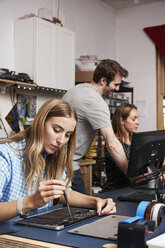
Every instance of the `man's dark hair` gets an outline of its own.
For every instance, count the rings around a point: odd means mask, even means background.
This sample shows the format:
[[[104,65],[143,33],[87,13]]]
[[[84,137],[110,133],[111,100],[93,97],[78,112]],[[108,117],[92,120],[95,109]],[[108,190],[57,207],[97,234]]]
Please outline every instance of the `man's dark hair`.
[[[124,78],[128,76],[128,71],[122,67],[121,67],[119,63],[113,60],[107,59],[105,59],[101,61],[96,68],[93,75],[93,81],[96,83],[98,83],[102,77],[105,77],[108,83],[112,82],[114,80],[115,76],[118,73],[121,77],[125,77]]]

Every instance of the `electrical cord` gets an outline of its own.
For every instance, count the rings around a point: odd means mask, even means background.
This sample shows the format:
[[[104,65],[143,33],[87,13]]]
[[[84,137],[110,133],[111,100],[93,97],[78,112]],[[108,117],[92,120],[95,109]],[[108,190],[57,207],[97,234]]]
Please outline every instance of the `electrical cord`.
[[[146,176],[147,175],[142,175],[132,183],[133,188],[134,187],[137,187],[145,185],[151,181],[155,180],[154,184],[156,185],[154,186],[155,192],[155,202],[160,202],[165,203],[165,182],[164,177],[165,171],[157,171],[150,173]],[[140,179],[145,179],[143,180],[139,182]]]
[[[0,116],[0,121],[7,136],[8,138],[9,136],[9,135],[7,131],[3,122],[2,118]]]
[[[137,179],[132,182],[132,186],[136,186],[143,185],[153,180],[157,180],[161,178],[162,174],[162,172],[158,171],[154,171],[156,172],[149,173],[146,175],[144,174],[140,175]],[[138,181],[142,179],[145,179],[141,181]]]

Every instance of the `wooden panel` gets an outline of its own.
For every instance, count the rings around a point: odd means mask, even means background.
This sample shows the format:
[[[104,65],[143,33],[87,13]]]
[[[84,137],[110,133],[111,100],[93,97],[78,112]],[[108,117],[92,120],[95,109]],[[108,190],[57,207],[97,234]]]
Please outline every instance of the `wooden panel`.
[[[97,162],[94,160],[89,161],[85,160],[81,160],[80,166],[81,165],[80,169],[82,176],[82,177],[84,181],[85,187],[88,195],[92,195],[92,166]]]
[[[3,79],[0,78],[0,85],[3,85],[7,87],[7,86],[11,86],[14,85],[14,86],[16,85],[20,86],[29,87],[34,88],[32,87],[36,88],[37,86],[34,82],[33,84],[29,83],[25,83],[20,81],[15,81],[11,80]]]
[[[164,129],[164,124],[163,107],[163,98],[165,95],[165,59],[161,53],[157,50],[157,64],[156,62],[157,68],[157,129],[160,130]]]
[[[19,237],[8,235],[0,235],[0,247],[3,248],[65,248],[67,247],[72,248],[69,246],[65,246],[57,244],[56,244],[35,240]]]

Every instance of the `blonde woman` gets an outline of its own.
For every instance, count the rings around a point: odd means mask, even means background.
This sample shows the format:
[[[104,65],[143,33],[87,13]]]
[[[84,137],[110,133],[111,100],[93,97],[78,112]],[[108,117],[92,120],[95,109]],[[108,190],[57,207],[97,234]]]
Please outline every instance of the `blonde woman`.
[[[50,99],[42,105],[35,117],[32,125],[23,131],[9,138],[0,141],[0,222],[14,217],[19,214],[21,216],[26,214],[31,210],[38,208],[50,206],[53,204],[53,200],[60,198],[63,203],[65,203],[64,193],[65,189],[71,206],[97,208],[98,215],[114,213],[116,210],[115,205],[112,199],[102,199],[84,195],[74,191],[70,187],[73,173],[72,166],[72,160],[75,148],[76,118],[76,114],[74,108],[64,100],[60,99]]]

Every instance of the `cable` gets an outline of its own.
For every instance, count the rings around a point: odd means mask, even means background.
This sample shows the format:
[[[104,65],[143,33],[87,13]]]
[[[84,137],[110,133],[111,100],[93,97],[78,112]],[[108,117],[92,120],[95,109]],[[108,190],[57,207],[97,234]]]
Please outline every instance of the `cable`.
[[[160,172],[158,171],[154,172],[153,172],[146,175],[144,174],[140,175],[133,183],[132,181],[132,186],[138,186],[146,184],[151,181],[153,180],[157,180],[159,178]],[[139,182],[139,180],[142,180],[140,179],[145,179],[143,180]]]
[[[7,131],[3,122],[2,118],[0,116],[0,120],[2,124],[4,130],[7,136],[8,138],[9,136],[9,135]]]

